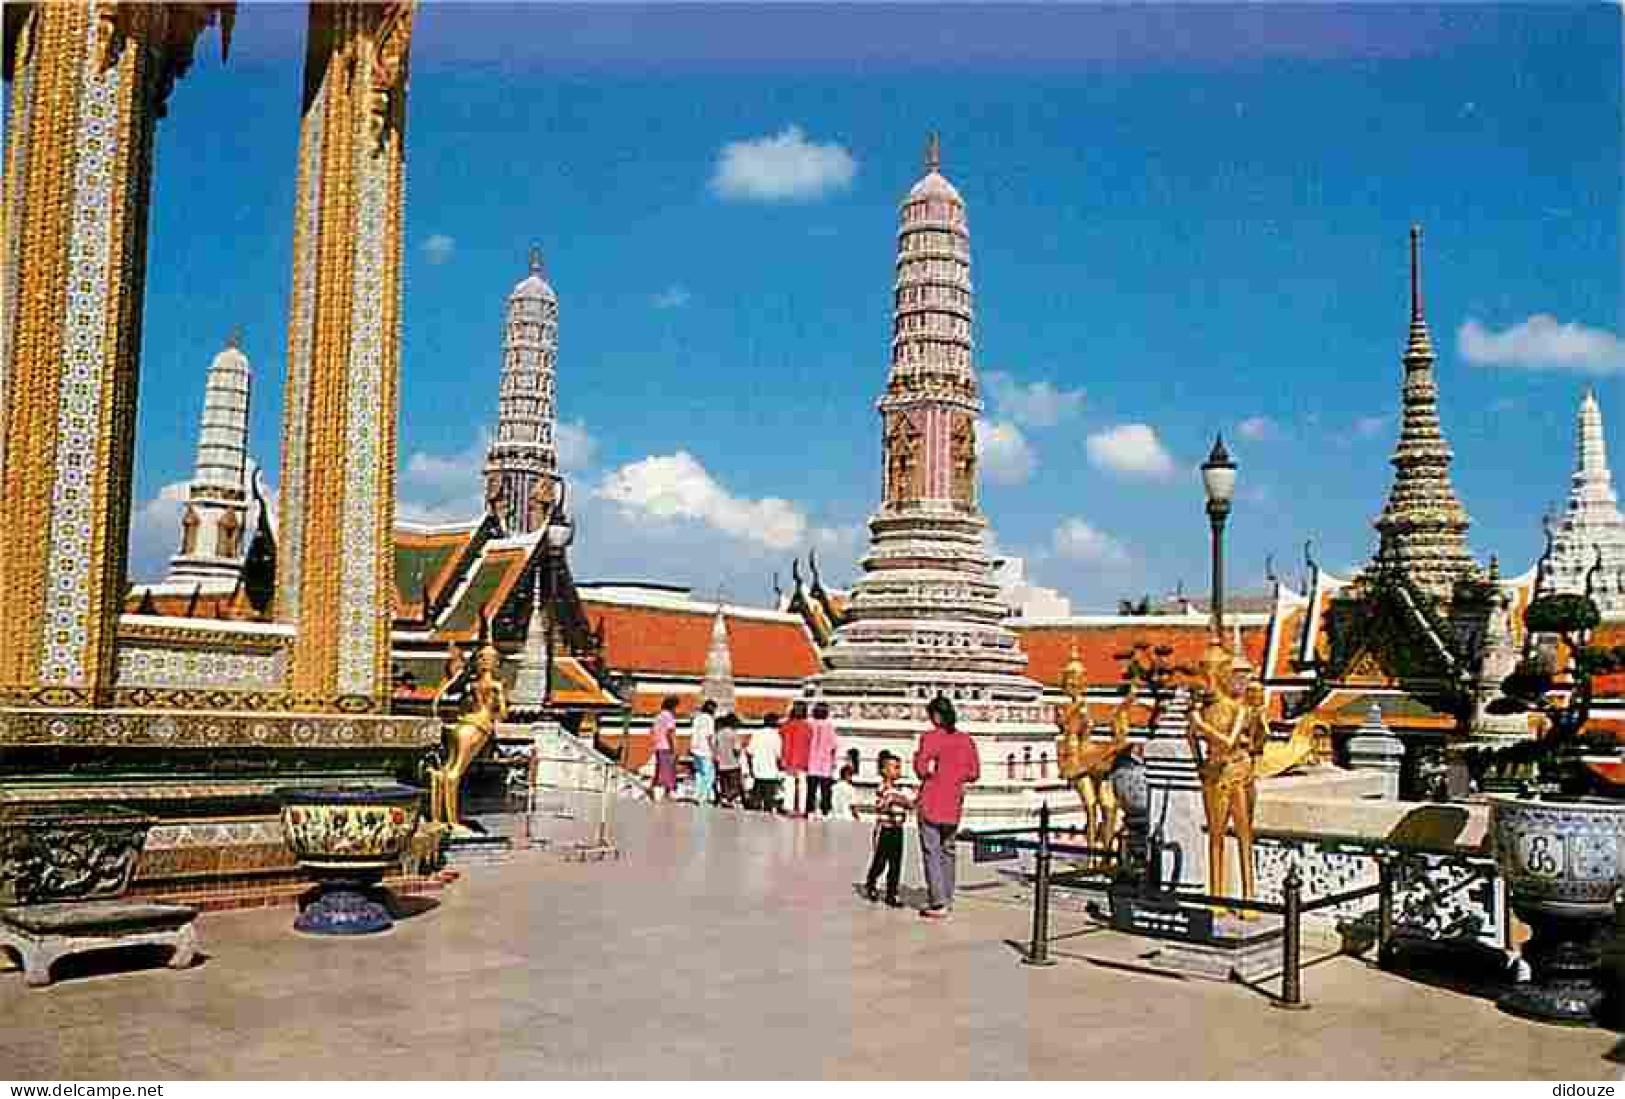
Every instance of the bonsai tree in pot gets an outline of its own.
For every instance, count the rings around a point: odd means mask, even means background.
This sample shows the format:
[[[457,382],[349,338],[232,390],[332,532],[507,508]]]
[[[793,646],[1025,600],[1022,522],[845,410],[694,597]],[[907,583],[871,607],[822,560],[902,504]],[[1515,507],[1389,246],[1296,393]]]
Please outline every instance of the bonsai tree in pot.
[[[1491,705],[1492,711],[1539,714],[1533,740],[1481,755],[1476,762],[1481,784],[1497,783],[1520,793],[1491,795],[1490,826],[1498,867],[1507,884],[1514,911],[1532,928],[1533,936],[1522,952],[1533,977],[1502,995],[1499,1006],[1512,1013],[1555,1022],[1590,1023],[1604,997],[1600,982],[1600,949],[1611,918],[1615,892],[1625,880],[1625,799],[1609,796],[1617,787],[1608,780],[1619,752],[1611,736],[1587,732],[1597,676],[1625,667],[1625,648],[1590,644],[1601,617],[1590,594],[1601,553],[1587,578],[1587,594],[1537,594],[1524,614],[1528,633],[1555,636],[1561,643],[1557,660],[1527,656],[1502,683],[1503,697]],[[1566,654],[1568,668],[1558,666]]]

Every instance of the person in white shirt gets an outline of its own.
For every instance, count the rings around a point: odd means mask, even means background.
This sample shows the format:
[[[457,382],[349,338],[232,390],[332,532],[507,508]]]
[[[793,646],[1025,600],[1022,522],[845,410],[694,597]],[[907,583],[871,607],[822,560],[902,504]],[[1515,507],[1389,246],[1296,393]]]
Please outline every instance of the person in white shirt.
[[[780,721],[777,714],[769,714],[764,719],[764,726],[752,734],[746,753],[753,779],[752,791],[755,803],[763,811],[774,812],[778,811],[779,790],[781,778],[780,757],[782,742],[778,727]]]
[[[715,715],[716,703],[708,700],[702,704],[691,724],[689,753],[693,761],[696,799],[700,806],[710,805],[714,799],[716,772],[714,758]]]
[[[841,767],[838,780],[833,786],[831,798],[831,812],[828,819],[840,821],[854,821],[860,819],[857,810],[857,792],[853,782],[854,770],[850,764],[846,764]]]

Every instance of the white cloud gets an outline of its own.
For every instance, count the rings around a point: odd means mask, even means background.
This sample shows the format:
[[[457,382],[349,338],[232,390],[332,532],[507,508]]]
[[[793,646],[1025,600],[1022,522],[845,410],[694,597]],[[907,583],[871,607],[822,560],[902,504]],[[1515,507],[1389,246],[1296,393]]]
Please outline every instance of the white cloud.
[[[1467,361],[1482,366],[1505,366],[1538,370],[1568,370],[1599,375],[1625,371],[1625,341],[1610,331],[1573,322],[1560,322],[1549,314],[1536,314],[1498,333],[1487,328],[1471,317],[1463,323],[1457,334],[1458,350]]]
[[[1090,435],[1085,443],[1089,461],[1098,468],[1127,476],[1154,479],[1167,479],[1175,473],[1175,463],[1151,427],[1141,422],[1116,426]]]
[[[678,451],[669,455],[651,456],[607,473],[594,494],[617,505],[624,517],[646,519],[665,524],[680,521],[696,522],[738,539],[775,551],[798,550],[822,536],[811,527],[803,511],[790,501],[775,496],[751,500],[730,494],[688,451]]]
[[[181,532],[180,517],[189,487],[188,482],[177,482],[163,486],[157,495],[132,509],[128,541],[129,556],[128,573],[132,582],[157,582],[166,574],[170,557],[178,550]]]
[[[1279,429],[1275,422],[1266,416],[1252,416],[1238,423],[1237,433],[1241,438],[1251,441],[1265,441],[1278,437]]]
[[[1028,480],[1036,468],[1037,459],[1021,430],[1014,423],[977,420],[977,444],[980,469],[992,483],[1004,485],[1020,484]]]
[[[560,421],[556,426],[555,439],[557,460],[561,472],[572,472],[590,468],[596,456],[597,441],[583,421]]]
[[[995,409],[999,415],[1021,426],[1039,428],[1053,427],[1076,414],[1083,406],[1085,394],[1083,389],[1061,390],[1046,380],[1030,383],[1022,383],[1009,374],[1001,371],[990,371],[983,377]]]
[[[1357,418],[1354,422],[1354,430],[1357,435],[1364,438],[1370,438],[1382,432],[1391,418],[1387,415],[1374,415]]]
[[[657,310],[666,310],[682,308],[691,301],[692,295],[686,288],[678,284],[674,284],[652,297],[651,302]]]
[[[444,234],[435,234],[428,237],[421,245],[421,249],[428,262],[433,265],[439,265],[445,263],[453,256],[456,246],[456,239]]]
[[[726,143],[721,150],[711,184],[712,191],[722,199],[766,202],[811,200],[851,185],[858,164],[839,143],[820,144],[808,141],[802,127],[792,124],[776,135]]]
[[[1087,563],[1118,566],[1127,564],[1130,559],[1126,547],[1117,539],[1101,531],[1080,517],[1072,517],[1063,521],[1053,532],[1051,543],[1055,553],[1063,558]]]
[[[491,442],[490,432],[484,430],[468,448],[455,454],[443,455],[420,450],[411,453],[402,467],[400,478],[402,488],[437,497],[473,494],[476,498],[480,495],[485,458]]]

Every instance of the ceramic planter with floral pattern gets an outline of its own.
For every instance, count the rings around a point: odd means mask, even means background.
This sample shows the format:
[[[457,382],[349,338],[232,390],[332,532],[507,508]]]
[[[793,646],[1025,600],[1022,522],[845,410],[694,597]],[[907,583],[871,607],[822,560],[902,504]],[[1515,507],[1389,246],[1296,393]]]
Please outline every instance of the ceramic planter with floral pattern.
[[[419,824],[422,791],[405,785],[347,785],[309,788],[286,788],[278,791],[284,837],[301,866],[317,875],[321,885],[318,895],[305,905],[295,925],[299,930],[322,934],[360,934],[384,930],[393,925],[388,910],[388,894],[377,885],[385,871],[398,864]]]

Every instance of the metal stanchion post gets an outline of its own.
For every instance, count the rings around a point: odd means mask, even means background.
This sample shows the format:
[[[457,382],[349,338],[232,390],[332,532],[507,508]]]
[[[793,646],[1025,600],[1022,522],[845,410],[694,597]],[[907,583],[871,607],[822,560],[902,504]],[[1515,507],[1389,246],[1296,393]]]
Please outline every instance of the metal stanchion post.
[[[1310,1005],[1302,1002],[1301,979],[1301,929],[1302,881],[1295,862],[1289,869],[1283,885],[1284,908],[1282,998],[1270,1001],[1274,1007],[1295,1010],[1307,1010]]]
[[[1393,935],[1394,909],[1394,875],[1390,859],[1379,856],[1378,861],[1380,887],[1379,891],[1377,964],[1382,967],[1388,963]]]
[[[1031,942],[1022,962],[1028,966],[1045,967],[1056,964],[1048,952],[1051,859],[1050,842],[1050,812],[1046,801],[1041,806],[1039,814],[1039,844],[1036,860],[1036,874]]]

